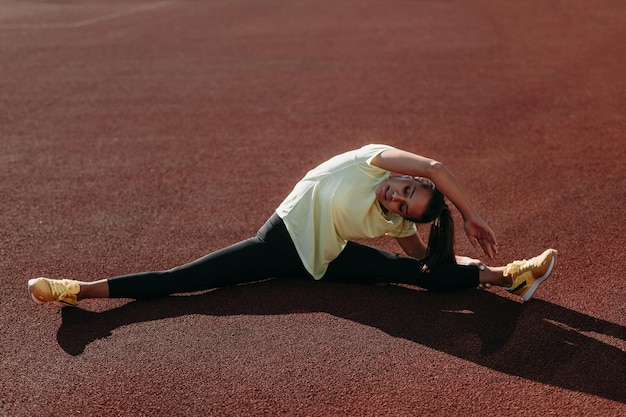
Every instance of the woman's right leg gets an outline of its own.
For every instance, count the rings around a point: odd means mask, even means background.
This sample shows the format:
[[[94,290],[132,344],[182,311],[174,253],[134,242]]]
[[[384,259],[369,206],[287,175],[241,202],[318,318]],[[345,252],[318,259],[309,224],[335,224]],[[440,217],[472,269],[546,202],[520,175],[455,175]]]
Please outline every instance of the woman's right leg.
[[[93,282],[80,282],[80,291],[77,295],[78,300],[90,298],[132,298],[137,299],[163,297],[174,293],[191,292],[204,290],[255,281],[273,276],[274,271],[270,268],[278,264],[267,250],[265,242],[256,237],[254,237],[206,255],[192,262],[168,270],[133,273]],[[261,266],[265,262],[265,267]]]
[[[44,278],[29,281],[29,290],[34,301],[38,303],[53,302],[58,305],[75,305],[85,298],[133,298],[138,299],[160,297],[175,293],[191,292],[256,281],[264,279],[289,275],[294,276],[302,276],[307,275],[283,222],[277,215],[273,215],[261,228],[256,236],[228,247],[209,254],[193,262],[165,271],[145,272],[130,274],[93,282],[83,282],[67,280],[51,280]]]
[[[193,262],[165,271],[151,272],[127,275],[108,279],[109,298],[151,298],[164,296],[175,293],[199,291],[250,282],[287,275],[301,275],[305,272],[294,245],[282,220],[275,213],[261,228],[255,237],[246,240],[211,253]]]
[[[146,272],[121,276],[108,279],[109,298],[132,298],[136,299],[161,297],[176,293],[192,292],[251,282],[282,275],[285,273],[280,257],[275,256],[269,248],[266,243],[255,237],[208,254],[201,258],[190,263],[165,271]]]

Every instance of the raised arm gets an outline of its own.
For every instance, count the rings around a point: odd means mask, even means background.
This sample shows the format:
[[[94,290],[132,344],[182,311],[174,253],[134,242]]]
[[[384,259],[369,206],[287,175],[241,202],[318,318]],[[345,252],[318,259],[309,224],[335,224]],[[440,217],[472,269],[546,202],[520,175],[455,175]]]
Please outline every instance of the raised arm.
[[[455,178],[444,164],[438,161],[405,151],[397,149],[390,149],[382,152],[373,159],[371,164],[394,173],[416,177],[425,177],[431,180],[440,191],[451,201],[461,214],[464,220],[465,231],[471,243],[475,247],[480,246],[487,255],[492,256],[497,252],[497,245],[494,233],[474,209]]]

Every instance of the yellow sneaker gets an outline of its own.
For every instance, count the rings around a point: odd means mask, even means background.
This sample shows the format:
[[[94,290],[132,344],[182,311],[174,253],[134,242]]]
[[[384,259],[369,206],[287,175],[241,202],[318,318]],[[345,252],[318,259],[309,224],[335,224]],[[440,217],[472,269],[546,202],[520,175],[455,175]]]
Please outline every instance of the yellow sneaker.
[[[35,303],[40,304],[51,302],[57,306],[61,307],[68,306],[76,306],[80,303],[76,296],[80,290],[80,286],[78,281],[70,280],[66,279],[62,280],[57,280],[41,277],[28,280],[28,289],[32,299]]]
[[[523,301],[528,301],[532,296],[539,284],[548,278],[554,267],[557,251],[554,249],[548,249],[540,255],[528,260],[516,261],[509,264],[505,267],[504,276],[511,276],[513,281],[512,286],[506,290],[521,297]]]

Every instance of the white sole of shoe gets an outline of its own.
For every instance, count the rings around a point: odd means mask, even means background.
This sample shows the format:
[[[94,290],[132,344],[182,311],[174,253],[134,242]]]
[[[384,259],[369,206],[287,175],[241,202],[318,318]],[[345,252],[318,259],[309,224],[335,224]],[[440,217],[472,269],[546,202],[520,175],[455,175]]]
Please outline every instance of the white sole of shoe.
[[[32,289],[34,285],[35,281],[37,281],[37,278],[33,278],[35,279],[30,279],[28,282],[28,290],[31,297],[31,298],[35,303],[41,305],[46,303],[42,301],[37,299],[34,295]]]
[[[522,298],[523,301],[528,301],[532,296],[540,284],[548,278],[553,270],[557,254],[557,250],[550,250],[553,254],[551,262],[549,267],[545,274],[541,277],[536,280],[530,287],[528,291],[526,292]]]

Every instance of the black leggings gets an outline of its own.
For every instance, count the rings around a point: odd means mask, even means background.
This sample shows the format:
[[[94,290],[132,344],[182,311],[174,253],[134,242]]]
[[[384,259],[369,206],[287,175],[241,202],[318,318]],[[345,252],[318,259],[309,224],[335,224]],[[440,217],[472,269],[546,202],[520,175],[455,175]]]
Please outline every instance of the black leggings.
[[[146,272],[119,276],[108,279],[110,298],[128,298],[141,299],[159,297],[175,293],[192,292],[279,277],[299,277],[312,278],[303,265],[282,219],[274,214],[261,228],[254,237],[217,251],[210,253],[195,261],[166,271]],[[410,284],[434,291],[451,291],[478,287],[478,268],[474,266],[442,265],[426,273],[422,271],[423,263],[416,259],[391,253],[349,241],[342,253],[329,264],[329,268],[323,277],[323,281],[358,283],[377,283],[381,282]]]

